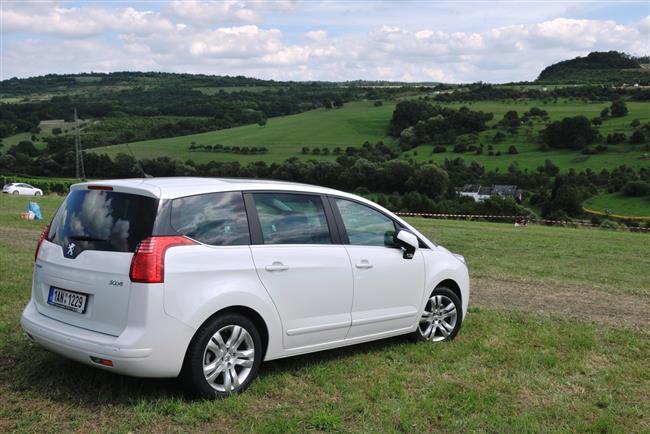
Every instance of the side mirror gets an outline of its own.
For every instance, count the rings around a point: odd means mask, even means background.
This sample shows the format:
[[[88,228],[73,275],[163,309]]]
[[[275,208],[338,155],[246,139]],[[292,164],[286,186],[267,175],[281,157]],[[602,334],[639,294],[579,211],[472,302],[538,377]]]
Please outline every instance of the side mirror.
[[[394,239],[395,244],[399,247],[404,250],[403,257],[405,259],[412,259],[417,248],[418,248],[419,244],[417,237],[413,234],[407,231],[403,230],[399,230]]]

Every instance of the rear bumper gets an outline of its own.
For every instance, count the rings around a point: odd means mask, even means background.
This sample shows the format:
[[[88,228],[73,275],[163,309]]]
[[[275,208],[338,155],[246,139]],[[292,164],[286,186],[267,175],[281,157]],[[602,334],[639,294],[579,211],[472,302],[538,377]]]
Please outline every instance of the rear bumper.
[[[34,301],[30,300],[21,317],[21,325],[24,331],[36,342],[48,350],[84,364],[125,375],[140,377],[154,377],[158,378],[175,377],[180,373],[186,349],[194,333],[193,329],[163,313],[148,329],[127,326],[119,337],[95,332],[54,320],[38,312]],[[93,362],[91,357],[110,360],[114,363],[112,367]]]

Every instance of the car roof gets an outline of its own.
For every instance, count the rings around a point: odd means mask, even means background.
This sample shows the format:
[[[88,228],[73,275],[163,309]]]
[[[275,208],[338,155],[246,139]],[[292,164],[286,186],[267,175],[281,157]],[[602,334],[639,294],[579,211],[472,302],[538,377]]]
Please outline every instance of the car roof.
[[[254,179],[186,177],[159,177],[155,178],[141,178],[93,181],[76,184],[72,186],[70,190],[85,189],[91,186],[111,186],[117,191],[129,192],[163,199],[171,199],[186,196],[213,192],[259,190],[281,190],[307,192],[326,194],[346,194],[329,188],[306,184],[274,180]]]

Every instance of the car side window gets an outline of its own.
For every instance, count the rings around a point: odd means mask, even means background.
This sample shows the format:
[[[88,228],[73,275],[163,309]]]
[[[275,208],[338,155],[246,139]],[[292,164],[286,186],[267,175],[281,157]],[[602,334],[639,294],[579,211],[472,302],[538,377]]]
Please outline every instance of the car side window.
[[[350,244],[355,245],[376,246],[395,247],[393,238],[396,232],[395,224],[393,220],[376,210],[369,207],[353,201],[342,199],[335,199],[336,204],[341,215]]]
[[[179,198],[172,201],[171,220],[171,226],[179,233],[206,244],[216,246],[246,245],[250,243],[250,235],[243,197],[241,192],[223,192],[219,193],[210,193]]]
[[[253,197],[259,220],[264,244],[331,244],[332,241],[322,201],[320,196],[288,193],[253,193]]]

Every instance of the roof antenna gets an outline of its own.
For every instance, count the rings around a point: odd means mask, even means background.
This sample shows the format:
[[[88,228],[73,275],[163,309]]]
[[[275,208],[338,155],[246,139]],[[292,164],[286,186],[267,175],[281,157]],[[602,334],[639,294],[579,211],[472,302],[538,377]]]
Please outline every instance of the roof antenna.
[[[128,143],[125,143],[126,146],[129,152],[136,162],[141,172],[142,172],[143,178],[153,178],[153,176],[147,173],[146,173],[140,160],[136,158],[130,147]]]

